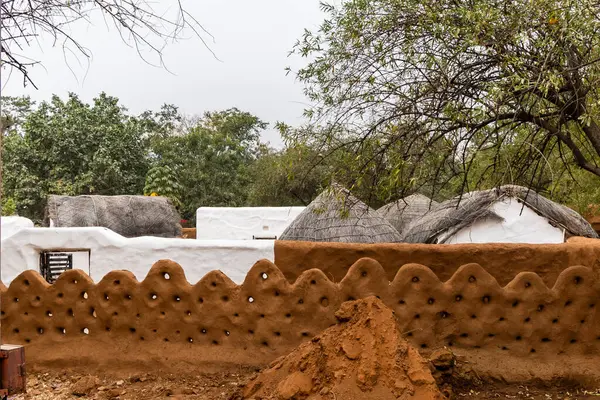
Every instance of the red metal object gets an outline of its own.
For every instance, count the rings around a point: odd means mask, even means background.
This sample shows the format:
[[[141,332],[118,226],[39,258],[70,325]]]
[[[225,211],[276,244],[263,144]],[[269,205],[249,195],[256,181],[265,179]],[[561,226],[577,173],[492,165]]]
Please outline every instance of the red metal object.
[[[25,358],[24,346],[16,345],[2,344],[0,348],[0,397],[5,399],[5,396],[26,392],[26,381]]]

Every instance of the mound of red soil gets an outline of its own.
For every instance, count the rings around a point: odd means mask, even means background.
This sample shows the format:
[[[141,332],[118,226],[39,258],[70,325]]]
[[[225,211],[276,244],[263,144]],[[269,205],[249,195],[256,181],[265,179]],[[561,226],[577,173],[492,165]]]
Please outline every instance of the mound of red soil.
[[[443,399],[425,360],[403,338],[396,325],[393,312],[374,296],[366,299],[344,303],[336,315],[338,323],[310,341],[301,345],[290,354],[277,360],[247,385],[244,391],[244,399],[292,399],[296,400],[305,399],[323,400],[327,399],[350,400],[368,399],[375,400],[402,399]]]

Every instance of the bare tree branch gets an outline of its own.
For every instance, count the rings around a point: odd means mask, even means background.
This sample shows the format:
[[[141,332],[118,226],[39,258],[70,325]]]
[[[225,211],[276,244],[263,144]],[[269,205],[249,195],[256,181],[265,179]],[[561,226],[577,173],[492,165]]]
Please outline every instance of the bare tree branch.
[[[0,30],[2,67],[17,70],[23,77],[24,85],[30,84],[37,88],[30,76],[31,67],[39,63],[29,60],[21,54],[40,37],[50,37],[56,43],[61,42],[63,47],[86,58],[91,58],[91,52],[84,46],[81,38],[73,37],[66,28],[79,21],[90,23],[91,14],[101,13],[106,23],[110,21],[125,43],[135,48],[144,61],[148,62],[142,53],[146,50],[158,56],[160,67],[166,67],[163,58],[163,49],[169,43],[183,38],[188,31],[201,40],[204,46],[216,57],[208,45],[205,37],[212,37],[195,18],[186,11],[179,0],[175,0],[176,12],[168,12],[169,16],[154,9],[149,1],[143,0],[1,0],[0,5]]]

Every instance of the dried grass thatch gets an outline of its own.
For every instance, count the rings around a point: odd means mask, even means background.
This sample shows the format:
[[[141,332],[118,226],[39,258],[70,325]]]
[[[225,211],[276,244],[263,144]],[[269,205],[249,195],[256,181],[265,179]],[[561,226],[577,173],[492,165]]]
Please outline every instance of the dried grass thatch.
[[[417,193],[383,206],[376,211],[394,226],[398,232],[402,233],[406,226],[412,221],[423,216],[434,208],[439,204],[426,196]]]
[[[283,240],[329,242],[366,243],[391,243],[400,241],[400,235],[394,227],[374,210],[350,194],[348,190],[338,185],[332,185],[332,187],[324,191],[301,213],[296,218],[283,233],[279,239]]]
[[[552,201],[527,188],[513,185],[502,186],[502,187],[488,190],[471,192],[444,202],[433,210],[422,217],[411,222],[402,235],[402,241],[410,243],[436,243],[443,233],[440,243],[444,242],[460,230],[478,220],[489,218],[503,220],[500,216],[491,211],[491,206],[504,198],[515,198],[522,202],[531,209],[547,219],[554,225],[565,229],[570,235],[594,238],[598,238],[597,234],[589,223],[580,215],[572,209]]]
[[[152,236],[161,237],[180,237],[182,231],[179,215],[169,199],[162,197],[136,196],[59,196],[53,195],[49,197],[46,213],[47,224],[51,219],[54,227],[105,227],[126,237]]]

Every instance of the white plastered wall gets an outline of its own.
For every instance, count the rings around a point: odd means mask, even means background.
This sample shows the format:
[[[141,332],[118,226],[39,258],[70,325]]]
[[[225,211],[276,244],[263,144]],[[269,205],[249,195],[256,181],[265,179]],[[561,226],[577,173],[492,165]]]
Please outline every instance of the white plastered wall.
[[[304,207],[238,207],[234,208],[222,207],[202,207],[197,210],[196,216],[197,240],[252,240],[254,236],[274,236],[278,238],[283,232],[304,209]]]
[[[487,219],[479,220],[457,232],[445,242],[449,244],[468,243],[514,243],[547,244],[563,243],[565,239],[565,230],[551,225],[548,220],[514,198],[506,198],[492,205],[492,210],[505,220]],[[445,239],[442,234],[437,241],[441,242]]]
[[[23,217],[15,216],[1,216],[1,225],[0,229],[1,233],[1,238],[2,240],[11,236],[23,229],[30,228],[34,228],[34,223],[29,219]]]
[[[233,240],[209,240],[205,241],[151,237],[125,238],[107,228],[30,228],[22,230],[2,241],[2,281],[7,285],[19,274],[28,269],[39,271],[39,253],[44,250],[59,250],[64,251],[90,249],[89,268],[86,257],[73,257],[74,268],[88,271],[92,279],[97,282],[111,270],[130,270],[141,282],[155,262],[162,259],[170,259],[180,264],[184,269],[188,281],[195,283],[211,270],[220,270],[236,283],[242,283],[248,270],[260,259],[274,260],[274,240],[237,241]]]

